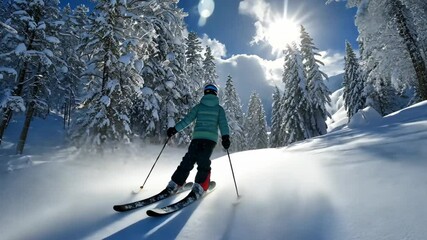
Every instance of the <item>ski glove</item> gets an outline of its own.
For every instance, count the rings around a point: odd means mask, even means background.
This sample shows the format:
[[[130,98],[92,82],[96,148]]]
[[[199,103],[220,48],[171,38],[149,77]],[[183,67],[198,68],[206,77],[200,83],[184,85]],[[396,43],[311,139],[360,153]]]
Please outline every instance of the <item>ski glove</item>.
[[[170,137],[171,137],[177,133],[177,131],[175,127],[170,127],[172,128],[168,128],[167,132],[167,136]]]
[[[222,137],[222,146],[226,149],[228,149],[230,147],[230,143],[231,144],[229,135],[225,135],[223,136]]]

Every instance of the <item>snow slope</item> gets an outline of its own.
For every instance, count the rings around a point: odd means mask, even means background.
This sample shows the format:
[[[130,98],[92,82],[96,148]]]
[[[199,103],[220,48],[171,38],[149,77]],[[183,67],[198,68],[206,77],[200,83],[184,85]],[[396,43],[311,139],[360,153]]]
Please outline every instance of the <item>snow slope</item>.
[[[56,147],[35,153],[28,151],[27,155],[19,158],[10,154],[14,146],[10,141],[0,147],[0,239],[267,239],[330,240],[361,239],[372,240],[425,239],[427,235],[425,224],[427,220],[427,147],[427,102],[423,102],[374,121],[363,117],[353,121],[352,128],[340,126],[326,135],[279,149],[266,149],[230,154],[241,198],[237,199],[228,159],[222,151],[217,151],[212,158],[212,177],[217,183],[217,189],[202,200],[173,215],[161,218],[148,218],[145,213],[149,206],[130,213],[116,213],[111,209],[114,204],[137,200],[158,192],[165,186],[171,174],[186,150],[167,146],[142,192],[136,195],[130,193],[143,182],[161,147],[134,144],[126,149],[109,153],[101,157],[75,152],[72,148]],[[44,142],[45,135],[41,132],[30,145],[35,146]],[[181,194],[176,198],[163,201],[151,207],[162,206],[185,196]],[[194,179],[194,170],[189,179]]]

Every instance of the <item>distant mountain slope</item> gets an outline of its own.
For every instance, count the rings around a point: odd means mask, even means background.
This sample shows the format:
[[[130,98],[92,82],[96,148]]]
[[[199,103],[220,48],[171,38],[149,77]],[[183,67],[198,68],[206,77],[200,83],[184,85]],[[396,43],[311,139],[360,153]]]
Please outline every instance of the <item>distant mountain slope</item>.
[[[329,79],[324,81],[326,85],[332,93],[343,87],[342,85],[343,81],[343,77],[344,73],[329,77]]]

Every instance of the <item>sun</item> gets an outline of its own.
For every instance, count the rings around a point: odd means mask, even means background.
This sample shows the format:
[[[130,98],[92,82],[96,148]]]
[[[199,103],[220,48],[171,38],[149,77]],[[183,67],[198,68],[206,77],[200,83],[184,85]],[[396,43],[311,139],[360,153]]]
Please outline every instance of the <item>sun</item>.
[[[275,19],[269,22],[265,29],[265,39],[268,44],[272,47],[272,52],[280,52],[285,49],[287,45],[293,42],[299,42],[300,35],[299,24],[294,21],[290,19],[282,18],[278,18],[280,19]]]

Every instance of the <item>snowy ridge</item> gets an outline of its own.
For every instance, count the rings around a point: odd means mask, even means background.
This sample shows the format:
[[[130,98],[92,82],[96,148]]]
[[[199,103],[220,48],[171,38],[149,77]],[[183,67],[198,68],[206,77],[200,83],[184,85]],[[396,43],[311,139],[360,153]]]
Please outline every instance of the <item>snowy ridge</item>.
[[[145,213],[146,208],[127,214],[115,213],[112,209],[113,204],[140,199],[157,192],[164,187],[186,150],[167,146],[144,189],[139,195],[132,195],[131,190],[141,184],[161,147],[136,144],[122,150],[107,154],[101,158],[85,154],[67,155],[72,150],[64,148],[57,154],[48,151],[36,153],[33,158],[44,158],[49,164],[36,164],[9,172],[3,167],[0,172],[0,231],[2,239],[257,239],[333,240],[360,239],[373,240],[424,239],[427,234],[425,226],[427,219],[427,189],[425,185],[427,181],[427,148],[427,102],[423,102],[374,121],[354,122],[354,128],[343,127],[321,136],[283,148],[255,150],[230,154],[241,198],[236,205],[236,195],[227,155],[218,149],[212,158],[212,179],[217,182],[217,189],[207,197],[183,210],[168,217],[156,219],[148,218]],[[179,197],[155,204],[151,207],[164,206],[179,199]],[[0,149],[1,163],[5,158],[5,149]],[[195,174],[194,170],[188,179],[193,180]]]

